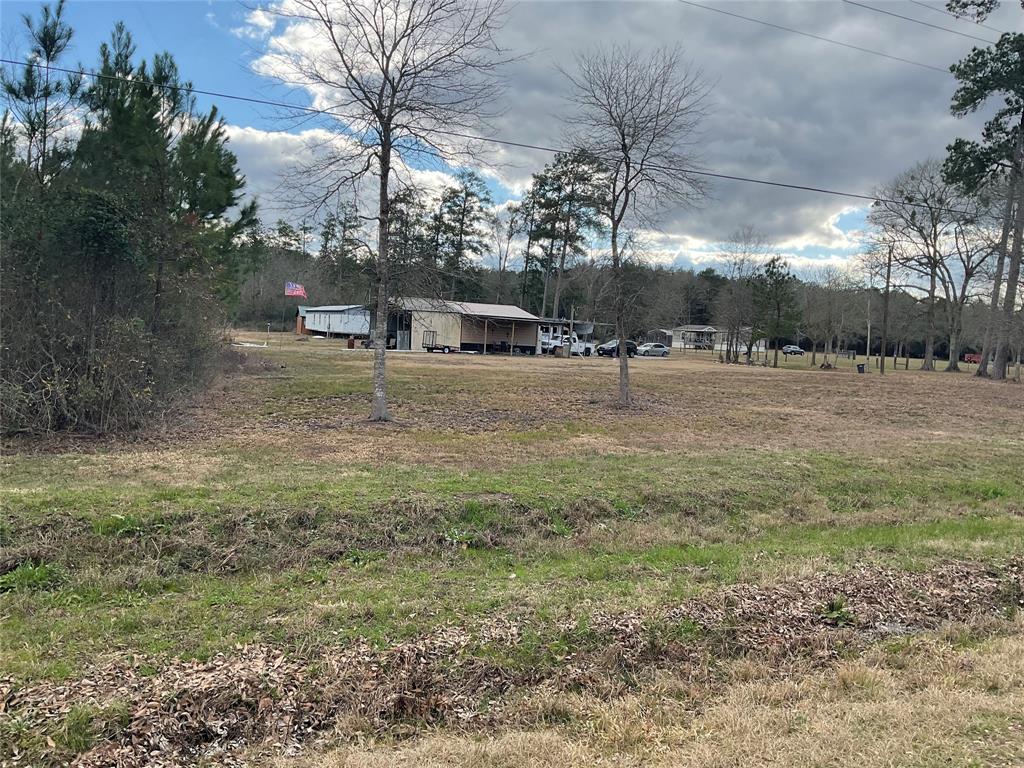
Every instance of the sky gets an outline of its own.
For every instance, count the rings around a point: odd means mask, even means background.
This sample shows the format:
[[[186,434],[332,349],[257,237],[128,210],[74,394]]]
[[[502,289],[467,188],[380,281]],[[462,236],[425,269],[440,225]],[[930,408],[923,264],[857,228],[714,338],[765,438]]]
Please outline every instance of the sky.
[[[940,3],[903,0],[863,0],[863,4],[945,28],[936,29],[835,0],[700,1],[717,12],[671,0],[652,2],[558,2],[533,0],[513,5],[498,42],[520,58],[504,67],[504,113],[491,123],[490,135],[528,144],[563,147],[565,120],[571,118],[568,83],[558,68],[572,69],[575,54],[612,41],[642,49],[677,44],[711,87],[710,112],[701,128],[700,155],[704,169],[719,173],[868,194],[920,160],[941,156],[954,137],[977,135],[984,114],[956,120],[947,108],[956,82],[950,74],[842,47],[727,15],[740,14],[945,70],[985,39],[995,41],[999,32],[939,13]],[[309,106],[314,95],[265,77],[267,51],[296,38],[252,11],[253,3],[197,0],[150,1],[68,0],[66,15],[76,34],[68,62],[94,68],[99,46],[119,20],[132,32],[141,58],[166,50],[173,53],[183,77],[202,90]],[[717,264],[723,243],[740,227],[748,224],[763,233],[799,272],[809,273],[822,266],[846,264],[858,251],[866,213],[866,201],[717,179],[699,208],[668,210],[646,239],[648,257],[661,263],[700,268]],[[310,131],[329,126],[287,119],[281,110],[236,100],[199,96],[200,108],[216,103],[229,125],[230,145],[267,222],[300,215],[283,203],[281,178],[301,161]],[[485,155],[478,164],[498,202],[517,198],[551,155],[539,151],[502,148]],[[26,49],[19,16],[38,13],[41,3],[6,0],[0,5],[0,45],[4,58],[22,59]],[[997,30],[1021,30],[1024,16],[1015,0],[1008,0],[986,23]]]

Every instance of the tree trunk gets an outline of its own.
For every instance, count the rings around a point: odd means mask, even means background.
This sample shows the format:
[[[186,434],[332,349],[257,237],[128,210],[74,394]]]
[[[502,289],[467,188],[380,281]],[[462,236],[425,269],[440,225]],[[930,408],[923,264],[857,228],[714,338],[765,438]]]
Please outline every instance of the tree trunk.
[[[1022,239],[1024,232],[1024,202],[1018,199],[1013,234],[1014,239],[1011,251],[1001,317],[997,329],[992,362],[992,380],[1002,380],[1006,379],[1010,334],[1012,328],[1021,269]],[[1018,198],[1021,196],[1018,190]]]
[[[628,360],[628,349],[625,336],[625,311],[622,282],[623,278],[618,247],[618,225],[613,221],[611,231],[611,242],[613,277],[615,285],[615,314],[616,332],[618,341],[619,367],[618,402],[619,407],[628,407],[631,403],[630,382]]]
[[[921,367],[922,371],[934,371],[935,308],[936,310],[936,283],[937,279],[936,270],[934,264],[930,271],[930,285],[928,297],[928,305],[926,317],[926,331],[924,360]]]
[[[526,307],[526,295],[528,284],[528,272],[531,260],[531,251],[533,243],[533,221],[532,217],[526,222],[527,240],[524,252],[524,259],[521,289],[520,306]]]
[[[561,317],[560,310],[561,297],[563,286],[563,274],[567,257],[569,218],[567,217],[563,234],[563,239],[559,257],[559,261],[554,290],[552,312],[552,317]]]
[[[160,328],[160,317],[162,310],[163,276],[165,261],[162,248],[162,245],[158,245],[159,254],[157,258],[153,299],[151,327],[151,331],[154,337],[158,335]]]
[[[999,246],[992,290],[989,302],[989,310],[984,333],[980,363],[976,372],[977,377],[988,377],[989,359],[991,355],[994,330],[999,318],[999,301],[1009,242],[1009,235],[1014,223],[1013,215],[1015,196],[1015,190],[1018,183],[1016,166],[1011,174],[1007,192],[1007,197]],[[1021,131],[1018,141],[1018,154],[1020,147],[1019,140],[1024,137],[1024,131]]]
[[[378,219],[378,241],[376,317],[373,338],[374,355],[372,377],[373,394],[370,421],[384,422],[390,420],[387,401],[386,374],[385,370],[388,315],[388,282],[389,218],[390,208],[389,191],[390,155],[391,149],[387,143],[382,142],[380,158],[379,212]]]
[[[871,349],[871,294],[869,290],[867,305],[867,332],[866,337],[865,362],[866,366],[870,367]]]
[[[553,249],[553,240],[548,243],[547,254],[544,265],[544,276],[542,300],[540,315],[542,317],[546,317],[547,302],[548,298],[550,274],[551,270],[551,260]]]
[[[950,331],[948,360],[945,372],[960,372],[959,362],[961,340],[960,322],[958,318],[955,322],[955,327]]]
[[[495,299],[495,303],[500,304],[502,300],[502,296],[505,270],[505,263],[500,261],[497,279]]]
[[[464,196],[459,215],[458,232],[455,257],[452,264],[451,287],[450,289],[452,301],[456,300],[456,276],[461,274],[465,258],[464,251],[465,221],[468,203],[468,197]]]
[[[887,342],[889,329],[889,314],[891,282],[891,271],[893,251],[893,247],[891,244],[888,249],[885,280],[885,289],[883,299],[883,313],[882,322],[881,345],[879,357],[879,367],[880,375],[884,375],[885,371],[885,366]]]

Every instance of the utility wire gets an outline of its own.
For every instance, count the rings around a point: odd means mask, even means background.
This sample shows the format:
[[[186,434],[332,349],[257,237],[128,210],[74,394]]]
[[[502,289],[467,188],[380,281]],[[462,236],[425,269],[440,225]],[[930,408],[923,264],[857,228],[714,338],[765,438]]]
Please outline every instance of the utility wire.
[[[296,104],[201,89],[192,86],[172,85],[83,70],[66,68],[49,65],[51,71],[100,79],[110,80],[225,99],[271,106],[308,114],[345,117],[334,110],[303,106]],[[673,172],[684,172],[699,176],[766,186],[812,192],[834,196],[904,205],[929,209],[928,205],[905,200],[898,200],[826,188],[695,169],[683,169],[653,164],[648,164],[649,169]],[[557,154],[568,153],[566,149],[499,138],[488,137],[436,128],[431,132],[448,137]],[[0,63],[18,66],[34,66],[46,68],[44,64],[22,62],[0,57]],[[952,212],[964,212],[953,209],[946,209]]]
[[[943,31],[955,35],[989,44],[993,44],[996,42],[987,39],[917,19],[912,17],[906,16],[890,11],[851,0],[842,0],[844,3],[874,12],[921,25],[937,30]]]
[[[934,71],[949,74],[948,69],[904,58],[811,33],[721,9],[688,0],[676,0],[682,4],[755,23],[849,49],[877,56]]]
[[[943,8],[936,7],[920,0],[907,0],[909,2],[937,13],[945,15],[960,21],[964,21],[997,33],[1001,35],[1006,33],[1005,31],[984,23],[971,20],[967,18],[959,16]]]

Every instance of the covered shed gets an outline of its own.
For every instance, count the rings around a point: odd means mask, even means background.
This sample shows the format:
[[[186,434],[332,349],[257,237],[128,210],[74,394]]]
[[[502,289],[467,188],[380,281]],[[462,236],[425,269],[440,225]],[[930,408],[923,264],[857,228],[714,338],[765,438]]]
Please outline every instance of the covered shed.
[[[394,338],[395,348],[413,350],[478,352],[484,354],[538,354],[540,347],[540,318],[514,305],[448,301],[439,299],[404,298],[395,300],[395,307],[389,315],[388,339]]]
[[[645,342],[660,343],[668,347],[672,347],[673,343],[673,332],[671,329],[657,328],[648,331],[645,335]]]

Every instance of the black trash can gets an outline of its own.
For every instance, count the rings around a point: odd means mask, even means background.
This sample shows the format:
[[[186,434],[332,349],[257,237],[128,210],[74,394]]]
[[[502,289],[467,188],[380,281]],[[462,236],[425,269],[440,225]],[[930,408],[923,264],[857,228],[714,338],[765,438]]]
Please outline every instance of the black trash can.
[[[866,365],[864,364],[857,364],[857,372],[860,374],[864,374],[866,371]]]

